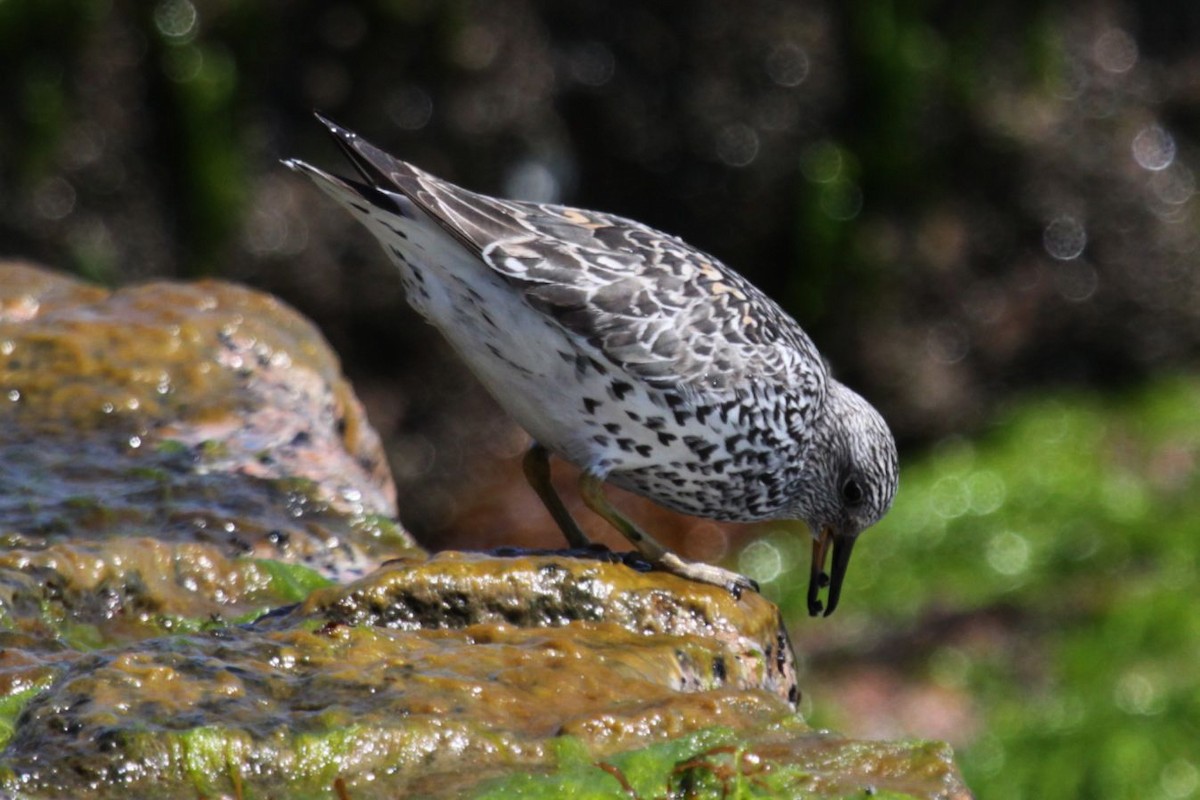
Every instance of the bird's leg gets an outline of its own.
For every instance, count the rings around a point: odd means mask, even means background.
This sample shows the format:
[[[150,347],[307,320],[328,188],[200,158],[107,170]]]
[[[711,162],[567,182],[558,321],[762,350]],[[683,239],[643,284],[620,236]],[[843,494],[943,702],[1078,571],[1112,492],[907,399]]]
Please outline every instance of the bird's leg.
[[[523,470],[527,480],[542,501],[548,511],[560,528],[571,547],[579,549],[591,547],[591,542],[577,525],[552,485],[548,450],[535,441],[527,452],[523,460]]]
[[[687,562],[672,552],[613,507],[603,489],[604,478],[592,471],[585,471],[580,479],[581,495],[586,505],[615,528],[630,541],[644,558],[668,572],[695,581],[723,587],[737,598],[746,588],[758,592],[759,588],[755,581],[732,571],[704,563]]]

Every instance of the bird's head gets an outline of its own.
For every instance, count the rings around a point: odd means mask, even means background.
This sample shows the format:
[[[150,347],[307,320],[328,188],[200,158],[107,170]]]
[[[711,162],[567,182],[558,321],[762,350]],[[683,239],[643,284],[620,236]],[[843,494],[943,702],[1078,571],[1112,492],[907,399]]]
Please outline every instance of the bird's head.
[[[891,506],[898,483],[898,465],[895,441],[882,416],[859,395],[835,380],[830,380],[823,412],[816,426],[816,435],[803,481],[805,485],[798,487],[798,505],[794,515],[809,523],[814,539],[808,598],[809,615],[831,614],[836,608],[854,544],[861,532],[881,519]],[[819,598],[820,590],[827,586],[829,590],[825,606]],[[825,573],[824,565],[831,550],[831,572]]]

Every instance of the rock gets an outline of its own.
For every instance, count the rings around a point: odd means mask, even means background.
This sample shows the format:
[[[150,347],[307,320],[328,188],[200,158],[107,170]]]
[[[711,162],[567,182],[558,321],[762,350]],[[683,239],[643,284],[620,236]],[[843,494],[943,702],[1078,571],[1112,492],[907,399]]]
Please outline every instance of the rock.
[[[602,642],[615,637],[641,645],[666,643],[667,662],[654,667],[655,679],[672,692],[691,692],[728,687],[766,691],[793,706],[798,699],[793,651],[776,607],[753,592],[736,599],[722,588],[689,582],[670,574],[638,572],[622,564],[576,556],[530,555],[508,558],[452,552],[439,554],[420,564],[396,560],[356,583],[314,592],[281,622],[295,625],[298,620],[315,619],[329,625],[372,625],[411,631],[491,628],[515,628],[542,631],[567,627],[582,641],[593,639],[596,630],[603,630]]]
[[[722,796],[745,784],[771,796],[839,797],[876,790],[897,797],[968,797],[944,744],[856,742],[809,729],[795,712],[795,661],[776,607],[755,593],[740,598],[599,552],[425,555],[395,523],[387,472],[375,436],[317,331],[284,306],[260,294],[224,284],[155,284],[109,293],[28,266],[0,265],[0,729],[0,794],[34,798],[518,796]]]
[[[302,603],[238,628],[154,639],[82,655],[46,684],[48,689],[29,701],[2,760],[11,781],[53,797],[86,791],[90,797],[234,796],[456,797],[465,796],[560,796],[578,782],[598,796],[625,797],[622,782],[648,784],[657,797],[666,786],[710,786],[714,797],[723,781],[754,780],[778,796],[843,797],[875,790],[893,797],[967,797],[946,746],[941,744],[856,742],[807,728],[793,710],[792,659],[773,606],[756,594],[735,600],[725,591],[598,560],[545,555],[504,558],[447,552],[426,560],[396,561],[352,584],[317,589]]]
[[[395,516],[394,488],[380,444],[330,350],[315,327],[273,297],[220,282],[146,284],[111,292],[23,264],[0,265],[0,516],[12,546],[38,548],[57,542],[143,534],[164,542],[205,542],[227,558],[250,554],[309,566],[332,579],[360,574],[383,558],[412,549],[413,541],[387,520]]]

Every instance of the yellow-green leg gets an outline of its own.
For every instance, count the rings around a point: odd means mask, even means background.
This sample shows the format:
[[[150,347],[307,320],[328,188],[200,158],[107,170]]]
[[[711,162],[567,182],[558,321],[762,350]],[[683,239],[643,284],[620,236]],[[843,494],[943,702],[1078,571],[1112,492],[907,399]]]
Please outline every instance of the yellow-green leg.
[[[571,547],[580,549],[588,547],[592,544],[576,523],[552,486],[548,452],[546,448],[535,442],[527,452],[523,460],[523,470],[528,481],[560,528]]]
[[[580,479],[581,495],[586,505],[603,518],[629,540],[644,558],[668,572],[695,581],[723,587],[738,598],[745,589],[758,590],[758,585],[753,580],[734,572],[709,564],[685,561],[672,552],[613,507],[603,489],[604,478],[586,470]]]

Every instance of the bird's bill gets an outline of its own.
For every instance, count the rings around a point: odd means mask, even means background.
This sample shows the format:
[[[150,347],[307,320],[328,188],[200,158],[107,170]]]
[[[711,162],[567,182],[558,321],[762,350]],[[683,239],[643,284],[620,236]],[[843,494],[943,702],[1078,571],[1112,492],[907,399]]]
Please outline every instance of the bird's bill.
[[[856,538],[856,536],[836,533],[833,528],[827,527],[822,529],[818,535],[814,537],[809,589],[807,599],[810,616],[819,616],[824,610],[824,616],[829,616],[837,607],[840,597],[841,589]],[[832,571],[831,576],[824,571],[826,555],[832,549]],[[828,585],[827,605],[823,606],[819,596],[820,590]]]

